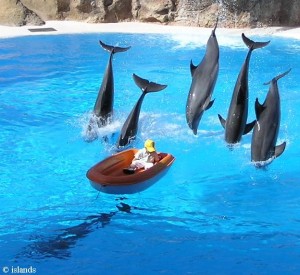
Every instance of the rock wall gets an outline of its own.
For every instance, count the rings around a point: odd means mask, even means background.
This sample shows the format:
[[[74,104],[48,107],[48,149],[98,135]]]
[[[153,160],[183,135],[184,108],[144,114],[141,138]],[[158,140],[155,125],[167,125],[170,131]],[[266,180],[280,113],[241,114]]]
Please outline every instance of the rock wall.
[[[45,20],[82,20],[88,22],[101,23],[110,23],[124,21],[130,21],[153,22],[168,24],[184,25],[206,27],[212,27],[215,23],[218,16],[220,27],[253,27],[276,26],[284,26],[289,27],[300,26],[300,0],[270,0],[266,1],[256,0],[150,0],[44,0],[1,0],[0,5],[0,24],[17,26],[24,25],[38,25],[43,24]]]
[[[20,0],[1,0],[0,5],[1,9],[0,10],[0,24],[4,25],[15,26],[21,26],[26,24],[39,25],[44,24],[44,21],[35,13],[31,10],[24,6]]]
[[[254,27],[277,26],[300,26],[300,1],[298,0],[247,0],[178,0],[177,15],[174,21],[178,23],[204,27],[212,27],[217,16],[219,17],[219,23],[224,27]]]
[[[291,27],[300,26],[300,0],[271,0],[267,1],[255,0],[221,0],[228,22],[230,26],[244,27],[245,26],[255,27],[270,26],[289,26]]]

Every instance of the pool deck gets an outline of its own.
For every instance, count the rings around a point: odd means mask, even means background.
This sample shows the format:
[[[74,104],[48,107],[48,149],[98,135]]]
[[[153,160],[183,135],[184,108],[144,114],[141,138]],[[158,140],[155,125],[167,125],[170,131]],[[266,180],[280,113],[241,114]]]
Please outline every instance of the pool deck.
[[[47,21],[45,25],[39,26],[31,26],[13,27],[0,25],[0,38],[6,38],[19,36],[40,35],[74,34],[83,33],[168,33],[179,34],[177,33],[196,35],[200,33],[202,34],[211,33],[211,28],[206,28],[182,26],[165,25],[149,23],[132,22],[114,23],[89,23],[74,21]],[[239,29],[232,29],[218,28],[218,33],[224,36],[239,36],[243,31],[249,35],[263,35],[278,36],[299,39],[300,41],[300,27],[296,28],[280,27],[267,27],[269,28]]]

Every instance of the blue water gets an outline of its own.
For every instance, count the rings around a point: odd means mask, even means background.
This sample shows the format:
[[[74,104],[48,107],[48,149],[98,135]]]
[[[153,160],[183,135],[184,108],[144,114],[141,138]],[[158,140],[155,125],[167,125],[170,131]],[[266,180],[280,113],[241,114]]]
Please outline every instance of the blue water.
[[[254,103],[256,96],[263,103],[269,87],[262,84],[292,67],[292,72],[278,81],[282,113],[278,144],[287,141],[286,151],[265,169],[256,169],[250,161],[251,133],[243,137],[242,142],[229,151],[224,140],[224,132],[216,114],[226,117],[235,81],[248,50],[239,37],[224,36],[217,30],[220,47],[220,70],[213,96],[215,103],[203,116],[199,126],[198,136],[194,136],[185,121],[185,106],[191,79],[189,68],[190,59],[197,65],[203,57],[209,32],[196,39],[188,35],[92,34],[20,37],[0,40],[0,194],[0,268],[11,274],[23,268],[38,274],[252,274],[300,274],[300,177],[299,172],[300,138],[300,83],[300,41],[269,36],[249,36],[256,41],[272,40],[266,48],[255,50],[252,55],[249,76],[249,121],[255,120]],[[138,136],[133,146],[142,148],[144,139],[153,138],[159,151],[172,153],[177,159],[166,176],[142,193],[121,196],[99,193],[90,186],[85,174],[92,165],[115,152],[115,141],[126,118],[141,93],[131,77],[133,73],[155,82],[169,85],[164,91],[146,95],[141,112]],[[108,44],[132,47],[128,52],[115,54],[113,62],[115,81],[115,118],[113,123],[98,133],[110,136],[108,143],[99,139],[89,143],[85,141],[85,131],[98,91],[109,55],[98,44],[99,39]]]

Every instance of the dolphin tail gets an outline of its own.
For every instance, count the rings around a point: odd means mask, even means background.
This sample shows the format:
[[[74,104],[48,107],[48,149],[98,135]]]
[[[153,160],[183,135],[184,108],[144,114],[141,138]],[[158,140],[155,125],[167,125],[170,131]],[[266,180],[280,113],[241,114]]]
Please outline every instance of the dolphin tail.
[[[114,54],[114,53],[123,52],[124,52],[131,48],[130,46],[128,47],[117,47],[109,45],[106,44],[99,40],[100,45],[106,50]]]
[[[264,42],[257,42],[253,41],[247,37],[246,37],[244,33],[242,33],[242,38],[245,44],[246,44],[249,49],[253,50],[265,47],[266,46],[270,43],[270,41]]]
[[[250,132],[253,128],[256,122],[256,120],[255,120],[250,123],[246,124],[245,129],[243,134],[245,135],[246,134]]]
[[[278,157],[284,152],[286,146],[286,142],[283,142],[283,143],[277,146],[275,146],[275,151],[274,155],[276,159]]]
[[[163,85],[152,82],[151,82],[148,80],[144,79],[140,77],[135,74],[133,74],[133,77],[134,81],[139,88],[144,92],[146,93],[151,92],[157,92],[162,90],[166,88],[167,86],[168,85]]]
[[[213,31],[213,33],[214,35],[218,24],[219,17],[217,17],[215,25]]]
[[[226,121],[219,113],[218,115],[220,122],[224,129],[225,129]]]
[[[289,70],[273,78],[271,81],[264,83],[264,85],[268,85],[269,84],[273,81],[277,82],[278,80],[288,74],[291,70],[291,67]]]

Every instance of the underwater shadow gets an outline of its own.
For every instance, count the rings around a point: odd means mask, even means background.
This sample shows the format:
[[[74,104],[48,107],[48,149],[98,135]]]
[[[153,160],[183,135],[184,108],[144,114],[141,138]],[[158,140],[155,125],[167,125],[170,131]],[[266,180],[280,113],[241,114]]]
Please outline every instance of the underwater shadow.
[[[63,232],[55,236],[40,236],[42,235],[33,236],[30,240],[32,243],[25,247],[15,258],[17,260],[23,258],[40,259],[51,258],[66,259],[71,257],[71,249],[75,246],[77,241],[85,237],[89,234],[100,228],[103,228],[108,225],[113,217],[119,212],[131,213],[131,209],[140,209],[132,206],[122,202],[116,205],[117,209],[116,211],[112,211],[108,213],[102,213],[94,215],[87,216],[82,223],[77,225],[60,230],[59,231]]]

